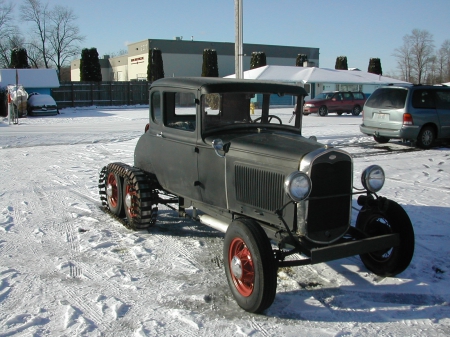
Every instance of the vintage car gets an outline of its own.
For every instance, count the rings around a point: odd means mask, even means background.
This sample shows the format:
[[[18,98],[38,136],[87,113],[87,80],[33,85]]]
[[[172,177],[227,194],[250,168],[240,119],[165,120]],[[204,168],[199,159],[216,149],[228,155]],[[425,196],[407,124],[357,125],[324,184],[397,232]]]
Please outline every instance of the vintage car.
[[[100,194],[105,210],[132,229],[148,228],[156,223],[158,204],[172,204],[181,216],[186,216],[225,233],[223,255],[225,272],[232,294],[240,307],[250,312],[262,312],[275,300],[278,268],[315,264],[356,255],[360,256],[367,269],[380,276],[394,276],[407,268],[414,253],[414,231],[408,215],[400,205],[377,194],[384,184],[385,177],[382,168],[376,165],[369,166],[361,175],[361,188],[353,189],[353,165],[351,155],[342,150],[318,143],[315,139],[302,137],[302,110],[305,91],[302,87],[272,82],[210,78],[168,78],[155,81],[150,88],[149,122],[136,145],[133,166],[118,162],[106,165],[100,172],[99,186]],[[351,221],[353,197],[361,207],[355,223]],[[295,110],[280,107],[281,102],[295,106]]]

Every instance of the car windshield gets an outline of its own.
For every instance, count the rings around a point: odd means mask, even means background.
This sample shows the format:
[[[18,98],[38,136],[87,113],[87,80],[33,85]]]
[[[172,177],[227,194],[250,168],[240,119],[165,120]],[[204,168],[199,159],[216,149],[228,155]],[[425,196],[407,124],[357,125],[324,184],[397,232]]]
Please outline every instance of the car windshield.
[[[253,128],[270,127],[295,128],[295,118],[292,118],[295,104],[297,103],[297,97],[290,94],[277,94],[246,92],[238,92],[232,93],[229,92],[225,93],[212,93],[202,95],[202,128],[204,133],[213,132],[223,128],[242,128],[255,127]]]
[[[330,99],[333,95],[335,93],[329,92],[331,93],[321,93],[316,96],[315,95],[315,99]]]
[[[407,90],[400,88],[380,88],[375,91],[369,98],[366,102],[366,106],[371,108],[388,109],[399,109],[404,108],[407,94]]]

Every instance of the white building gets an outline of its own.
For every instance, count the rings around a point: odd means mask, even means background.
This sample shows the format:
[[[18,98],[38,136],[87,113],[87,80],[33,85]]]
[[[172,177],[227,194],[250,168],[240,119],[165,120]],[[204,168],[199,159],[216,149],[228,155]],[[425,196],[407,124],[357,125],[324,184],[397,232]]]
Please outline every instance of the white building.
[[[147,71],[149,50],[156,48],[161,50],[163,61],[165,77],[201,76],[204,49],[213,49],[217,52],[219,76],[224,77],[235,73],[235,43],[184,40],[180,37],[172,40],[148,39],[128,45],[128,54],[116,57],[104,56],[100,61],[103,81],[120,81],[147,80]],[[295,66],[296,59],[299,54],[306,54],[309,63],[319,67],[319,48],[250,44],[243,44],[244,56],[243,60],[244,70],[250,70],[251,52],[265,52],[267,64],[276,65]],[[71,62],[71,81],[80,81],[80,59]]]

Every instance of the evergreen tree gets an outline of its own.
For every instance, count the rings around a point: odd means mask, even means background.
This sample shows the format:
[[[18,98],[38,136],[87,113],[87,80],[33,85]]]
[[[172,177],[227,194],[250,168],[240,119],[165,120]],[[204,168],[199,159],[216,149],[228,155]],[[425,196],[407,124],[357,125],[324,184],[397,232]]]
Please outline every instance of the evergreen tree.
[[[155,48],[151,50],[149,50],[149,58],[147,70],[147,81],[152,82],[164,77],[164,73],[162,55],[161,50],[157,49],[159,48]]]
[[[28,63],[28,58],[26,49],[22,48],[15,48],[11,50],[11,61],[9,67],[9,68],[16,69],[26,69],[30,68],[30,67]]]
[[[336,60],[335,69],[342,70],[348,70],[347,57],[345,56],[338,56]]]
[[[266,66],[267,65],[265,52],[252,52],[252,54],[250,64],[250,69],[254,69],[260,67]]]
[[[101,68],[99,60],[98,53],[96,48],[84,48],[82,51],[80,63],[80,81],[86,81],[101,82],[102,80]]]
[[[203,54],[202,72],[201,76],[204,77],[217,77],[219,76],[218,67],[218,63],[217,54],[216,50],[212,49],[204,49]]]
[[[370,58],[368,69],[368,72],[371,73],[375,74],[382,75],[382,71],[381,62],[379,58]]]
[[[303,67],[303,63],[307,61],[307,55],[305,54],[298,54],[297,58],[296,59],[296,66],[301,67]]]

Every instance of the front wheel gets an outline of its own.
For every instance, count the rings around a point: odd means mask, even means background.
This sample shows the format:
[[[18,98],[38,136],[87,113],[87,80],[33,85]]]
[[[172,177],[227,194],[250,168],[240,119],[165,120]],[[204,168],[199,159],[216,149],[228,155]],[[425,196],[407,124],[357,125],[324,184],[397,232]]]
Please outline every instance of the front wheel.
[[[435,140],[436,136],[435,132],[433,128],[429,126],[426,126],[421,130],[417,139],[417,146],[423,149],[427,149],[431,148]]]
[[[241,218],[233,221],[228,228],[225,236],[224,245],[224,263],[227,280],[232,293],[239,306],[248,312],[257,313],[261,312],[269,307],[273,302],[276,294],[277,278],[277,269],[276,262],[270,242],[262,228],[257,223],[249,219]]]
[[[386,210],[381,210],[376,206],[364,206],[359,213],[356,222],[356,227],[365,233],[370,237],[394,233],[398,233],[400,237],[400,242],[398,246],[387,249],[360,255],[361,260],[368,269],[377,275],[382,276],[394,276],[405,270],[409,265],[413,256],[415,243],[413,227],[409,217],[403,208],[397,203],[391,200],[386,199]]]
[[[318,111],[319,116],[322,116],[323,117],[327,115],[328,113],[327,107],[324,105],[320,107]]]

